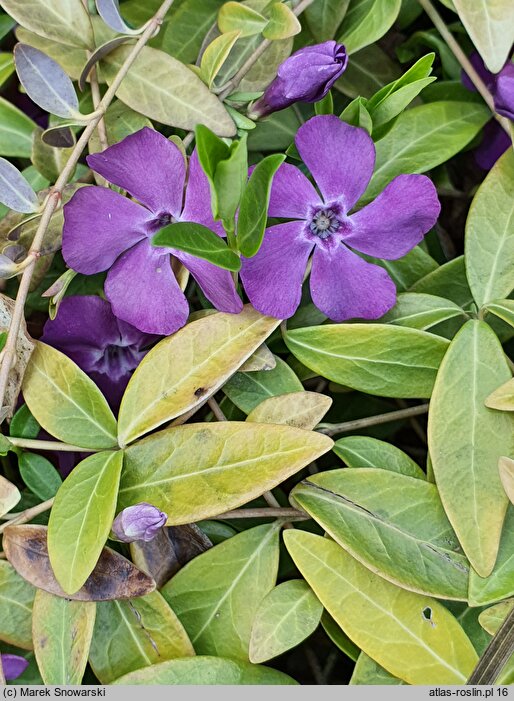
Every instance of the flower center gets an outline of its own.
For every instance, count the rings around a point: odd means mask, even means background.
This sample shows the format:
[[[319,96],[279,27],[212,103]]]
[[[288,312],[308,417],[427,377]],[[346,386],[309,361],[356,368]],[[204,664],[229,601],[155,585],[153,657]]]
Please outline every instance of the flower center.
[[[330,209],[318,210],[313,217],[309,227],[312,233],[322,239],[326,239],[333,233],[339,229],[340,223],[334,211]]]
[[[97,359],[94,369],[98,372],[109,375],[115,381],[134,369],[138,365],[144,354],[132,345],[124,345],[110,344],[105,347],[102,355]]]

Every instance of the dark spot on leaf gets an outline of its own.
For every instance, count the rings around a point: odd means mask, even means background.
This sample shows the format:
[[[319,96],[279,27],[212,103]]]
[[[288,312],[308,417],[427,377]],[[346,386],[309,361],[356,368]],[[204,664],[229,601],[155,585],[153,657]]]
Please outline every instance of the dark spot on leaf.
[[[206,388],[200,387],[194,391],[194,395],[197,397],[200,397],[206,393]]]
[[[422,615],[425,620],[431,622],[432,625],[436,625],[432,622],[432,609],[429,607],[425,607],[422,612]]]

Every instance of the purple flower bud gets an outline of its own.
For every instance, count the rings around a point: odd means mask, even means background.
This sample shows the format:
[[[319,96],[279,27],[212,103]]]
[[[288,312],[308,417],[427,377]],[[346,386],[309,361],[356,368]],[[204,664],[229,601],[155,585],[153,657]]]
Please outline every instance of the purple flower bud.
[[[112,527],[112,532],[119,541],[126,542],[132,542],[138,540],[151,541],[165,524],[167,520],[167,515],[156,507],[148,503],[143,502],[126,508],[115,518]]]
[[[496,87],[494,94],[494,103],[496,112],[501,115],[509,119],[514,121],[514,64],[509,61],[497,76]]]
[[[29,663],[25,658],[17,655],[9,654],[1,654],[2,665],[5,678],[8,681],[16,679],[25,671]]]
[[[266,90],[263,96],[256,101],[252,107],[250,116],[255,119],[285,108],[298,101],[309,102],[316,102],[323,98],[347,67],[348,57],[344,46],[331,40],[326,42],[312,46],[304,47],[293,54],[280,65],[277,76]]]

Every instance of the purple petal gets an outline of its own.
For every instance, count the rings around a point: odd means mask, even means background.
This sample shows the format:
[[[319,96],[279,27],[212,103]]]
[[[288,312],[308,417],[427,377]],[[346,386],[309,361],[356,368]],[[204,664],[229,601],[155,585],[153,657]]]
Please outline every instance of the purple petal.
[[[109,272],[105,284],[105,293],[111,303],[114,314],[144,332],[153,334],[168,335],[173,333],[183,326],[187,321],[189,310],[187,301],[172,272],[169,253],[163,253],[158,249],[154,249],[146,239],[137,244],[120,257]]]
[[[67,265],[78,272],[85,274],[93,274],[108,269],[120,254],[145,237],[148,224],[153,218],[150,212],[136,203],[107,188],[93,186],[79,189],[64,207],[64,220],[62,252]]]
[[[501,71],[497,78],[496,85],[496,89],[494,95],[494,103],[496,112],[501,115],[509,119],[514,121],[514,64],[509,62]]]
[[[253,306],[262,313],[277,318],[288,318],[294,314],[300,302],[303,279],[309,255],[314,244],[303,237],[304,224],[300,222],[290,222],[271,227],[266,230],[262,245],[257,254],[249,259],[244,258],[240,275],[247,294]]]
[[[239,313],[243,307],[242,301],[237,293],[231,273],[227,270],[222,269],[209,262],[186,253],[177,251],[174,254],[191,273],[207,298],[219,311],[234,313]]]
[[[481,143],[474,152],[474,157],[479,167],[485,170],[490,170],[503,153],[511,146],[512,141],[496,120],[492,120],[485,125],[483,132],[483,138]]]
[[[148,127],[147,126],[100,153],[93,154],[87,157],[88,165],[112,183],[126,190],[156,214],[168,213],[178,217],[181,209],[185,176],[185,164],[183,156],[178,147],[158,132]]]
[[[277,170],[272,182],[268,214],[270,217],[307,219],[310,206],[320,205],[320,196],[305,175],[296,167],[284,162]]]
[[[380,317],[395,305],[396,297],[396,287],[384,268],[368,263],[351,251],[343,244],[329,248],[317,247],[314,253],[310,281],[311,296],[314,303],[326,316],[335,321],[343,321],[354,318],[375,319]]]
[[[470,62],[479,76],[490,90],[495,85],[496,75],[491,72],[487,69],[483,60],[480,56],[478,52],[475,51],[469,56]],[[477,90],[474,84],[464,70],[461,73],[461,82],[468,90],[476,92]]]
[[[375,200],[349,218],[350,233],[342,237],[345,243],[360,252],[384,259],[396,259],[403,256],[422,240],[424,235],[435,225],[441,209],[436,189],[430,179],[422,175],[400,175],[393,179]]]
[[[5,678],[8,681],[14,680],[21,676],[28,666],[28,661],[23,657],[11,654],[1,654],[2,665]]]
[[[364,192],[372,176],[375,160],[375,149],[372,139],[365,130],[347,124],[334,115],[321,115],[312,118],[300,127],[297,133],[295,142],[302,159],[310,170],[327,203],[338,198],[348,212]]]
[[[191,221],[199,223],[214,231],[219,235],[224,237],[226,235],[221,222],[215,222],[212,215],[210,186],[207,178],[200,165],[198,158],[196,148],[192,154],[189,161],[189,170],[184,209],[180,217],[181,221]]]

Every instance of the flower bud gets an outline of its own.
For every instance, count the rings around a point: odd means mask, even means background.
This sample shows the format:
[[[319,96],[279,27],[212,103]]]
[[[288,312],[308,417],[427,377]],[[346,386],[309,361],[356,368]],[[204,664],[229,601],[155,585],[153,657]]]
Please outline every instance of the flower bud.
[[[112,527],[112,531],[114,535],[119,541],[126,542],[132,542],[137,540],[150,541],[156,536],[158,532],[165,524],[167,520],[167,515],[156,507],[148,503],[143,502],[126,508],[115,518]]]
[[[348,57],[344,46],[331,40],[326,42],[312,46],[304,47],[293,54],[280,65],[277,76],[265,91],[264,95],[253,104],[249,116],[255,119],[285,108],[298,101],[309,102],[316,102],[324,97],[338,78],[343,74],[348,62]]]
[[[17,655],[9,654],[1,654],[1,658],[4,675],[6,680],[9,681],[16,679],[25,671],[29,663],[25,658]]]
[[[509,61],[497,76],[494,94],[494,103],[496,112],[501,115],[509,119],[514,121],[514,64]]]

